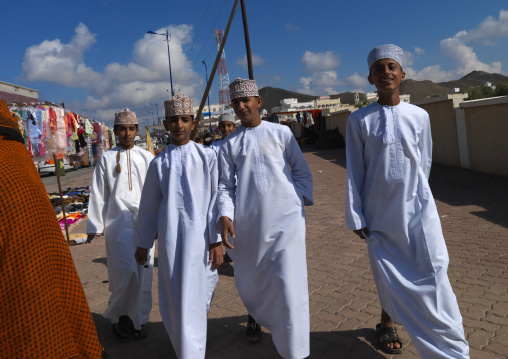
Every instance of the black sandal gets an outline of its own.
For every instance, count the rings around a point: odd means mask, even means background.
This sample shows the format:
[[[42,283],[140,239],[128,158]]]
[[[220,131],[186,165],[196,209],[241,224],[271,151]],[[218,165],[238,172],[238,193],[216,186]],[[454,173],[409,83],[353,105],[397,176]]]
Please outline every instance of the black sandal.
[[[403,344],[397,332],[396,327],[382,327],[380,323],[376,325],[376,331],[377,339],[381,348],[385,353],[392,354],[401,354],[403,351]],[[400,348],[390,348],[386,345],[389,343],[393,343],[396,342],[400,344]]]
[[[145,326],[146,325],[141,325],[141,330],[136,330],[133,324],[132,320],[130,320],[130,328],[132,332],[134,339],[139,340],[147,337],[147,332]]]
[[[260,342],[261,333],[261,327],[254,319],[250,314],[248,317],[248,319],[246,333],[246,338],[249,342],[254,344]],[[250,336],[252,340],[249,339]]]
[[[124,315],[119,318],[119,323],[113,324],[113,328],[112,329],[114,333],[118,336],[123,339],[127,339],[129,336],[129,325],[130,319],[128,316]]]

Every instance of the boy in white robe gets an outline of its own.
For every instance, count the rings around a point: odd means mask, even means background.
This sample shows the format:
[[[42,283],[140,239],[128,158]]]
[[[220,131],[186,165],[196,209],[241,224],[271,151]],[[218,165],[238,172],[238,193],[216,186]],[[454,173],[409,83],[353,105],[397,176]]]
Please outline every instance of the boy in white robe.
[[[236,128],[236,119],[234,114],[230,113],[224,113],[219,116],[219,131],[221,132],[222,138],[215,141],[208,147],[212,149],[218,154],[219,154],[220,147],[224,139],[233,132]]]
[[[138,211],[142,190],[149,164],[154,157],[151,153],[134,145],[134,140],[139,130],[135,112],[126,109],[115,114],[114,131],[119,140],[119,146],[104,153],[95,167],[90,194],[87,223],[88,243],[102,234],[106,235],[107,262],[110,296],[108,307],[102,315],[106,318],[110,318],[113,324],[113,332],[123,338],[127,338],[131,330],[135,339],[141,339],[147,336],[144,324],[148,322],[152,304],[153,253],[151,250],[149,263],[145,268],[137,264],[133,254],[136,248],[134,244],[135,222]]]
[[[248,325],[263,324],[272,334],[273,341],[280,355],[285,358],[304,358],[310,354],[309,344],[310,340],[309,308],[305,240],[306,231],[304,205],[313,205],[312,188],[312,173],[290,129],[285,126],[262,121],[258,111],[262,101],[254,80],[236,79],[229,86],[233,109],[241,121],[241,125],[223,141],[220,152],[219,201],[219,212],[222,228],[222,239],[226,247],[234,250],[230,251],[235,264],[235,283],[240,296],[249,313],[255,321],[249,320]],[[233,243],[229,243],[227,235],[231,235]]]
[[[196,125],[193,115],[192,100],[184,94],[178,94],[165,101],[166,118],[164,125],[171,135],[171,143],[150,164],[143,190],[139,214],[136,225],[136,259],[140,265],[147,261],[147,253],[154,244],[154,239],[158,234],[159,305],[162,318],[178,358],[183,359],[205,358],[207,326],[207,316],[218,278],[217,269],[223,260],[219,229],[216,224],[217,214],[216,197],[218,176],[216,155],[214,151],[190,140],[191,133]]]
[[[432,158],[432,143],[429,116],[423,109],[400,101],[399,86],[405,75],[402,69],[403,61],[403,51],[395,45],[382,45],[372,50],[368,57],[369,73],[368,81],[377,87],[379,101],[357,111],[348,118],[346,148],[347,172],[346,222],[348,227],[367,242],[370,261],[383,311],[381,321],[376,330],[382,350],[393,355],[402,352],[402,343],[396,332],[395,323],[404,325],[420,355],[424,358],[469,358],[469,347],[464,335],[461,314],[447,275],[448,255],[437,210],[428,182]]]

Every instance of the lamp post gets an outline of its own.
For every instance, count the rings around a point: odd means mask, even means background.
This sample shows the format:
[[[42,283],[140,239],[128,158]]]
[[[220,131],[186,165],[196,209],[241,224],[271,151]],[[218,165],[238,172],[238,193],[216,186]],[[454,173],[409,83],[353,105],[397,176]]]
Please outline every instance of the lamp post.
[[[206,83],[208,83],[207,70],[207,66],[204,60],[201,62],[204,64],[205,68],[205,73]],[[207,98],[208,102],[209,114],[209,119],[211,119],[211,113],[209,101],[209,94],[208,92]]]
[[[170,35],[167,29],[166,30],[165,34],[158,33],[151,31],[146,32],[149,34],[165,36],[166,38],[167,46],[168,50],[169,68],[170,77],[171,91],[171,96],[174,96],[173,86],[172,79],[171,65],[170,56],[170,51],[169,47]]]

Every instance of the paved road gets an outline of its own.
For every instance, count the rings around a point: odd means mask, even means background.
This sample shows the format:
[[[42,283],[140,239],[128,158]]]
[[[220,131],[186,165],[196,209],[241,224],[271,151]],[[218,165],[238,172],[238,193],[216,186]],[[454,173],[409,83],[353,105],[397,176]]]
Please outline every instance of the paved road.
[[[309,150],[305,154],[314,176],[315,205],[307,208],[307,257],[308,261],[311,325],[311,358],[383,358],[390,357],[380,351],[376,343],[374,328],[379,321],[380,307],[369,263],[365,244],[344,226],[345,188],[345,154],[343,149]],[[471,347],[471,358],[483,359],[508,358],[508,178],[434,165],[431,176],[431,185],[437,202],[450,255],[449,277],[457,297],[464,320],[465,331]],[[109,298],[104,238],[89,245],[72,246],[71,250],[90,305],[100,339],[112,358],[125,359],[151,358],[176,358],[160,316],[157,289],[157,267],[154,274],[152,313],[148,325],[149,337],[140,342],[134,340],[122,341],[112,334],[110,322],[101,316]],[[209,316],[207,358],[279,358],[271,341],[271,335],[265,331],[260,344],[251,345],[244,338],[246,312],[236,291],[233,278],[234,265],[226,264],[220,270],[220,279]],[[402,327],[400,333],[405,343],[405,354],[392,357],[402,359],[419,357]],[[68,181],[78,186],[88,185],[92,174],[79,169],[80,178]],[[73,227],[73,233],[85,232],[85,222]]]
[[[93,165],[92,167],[86,167],[80,168],[76,171],[72,170],[66,172],[65,176],[60,177],[61,186],[62,190],[69,187],[79,187],[86,186],[90,185],[91,179],[94,169]],[[46,187],[48,192],[58,192],[57,175],[44,173],[40,175],[41,179]]]

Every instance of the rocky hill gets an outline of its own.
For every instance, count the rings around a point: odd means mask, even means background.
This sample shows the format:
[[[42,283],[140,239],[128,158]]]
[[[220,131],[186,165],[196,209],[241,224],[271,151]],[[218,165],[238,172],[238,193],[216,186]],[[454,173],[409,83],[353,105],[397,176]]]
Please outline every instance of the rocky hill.
[[[483,72],[484,71],[473,71],[459,80],[452,81],[439,83],[440,85],[451,88],[455,88],[457,87],[463,90],[472,87],[479,86],[483,86],[486,82],[490,82],[494,87],[502,83],[508,83],[508,77],[500,74]]]
[[[303,94],[282,89],[278,88],[269,87],[265,87],[259,90],[260,97],[263,97],[263,103],[260,109],[266,109],[270,113],[272,108],[280,106],[280,101],[287,98],[294,98],[298,99],[298,102],[304,102],[313,101],[320,96],[315,96]]]

